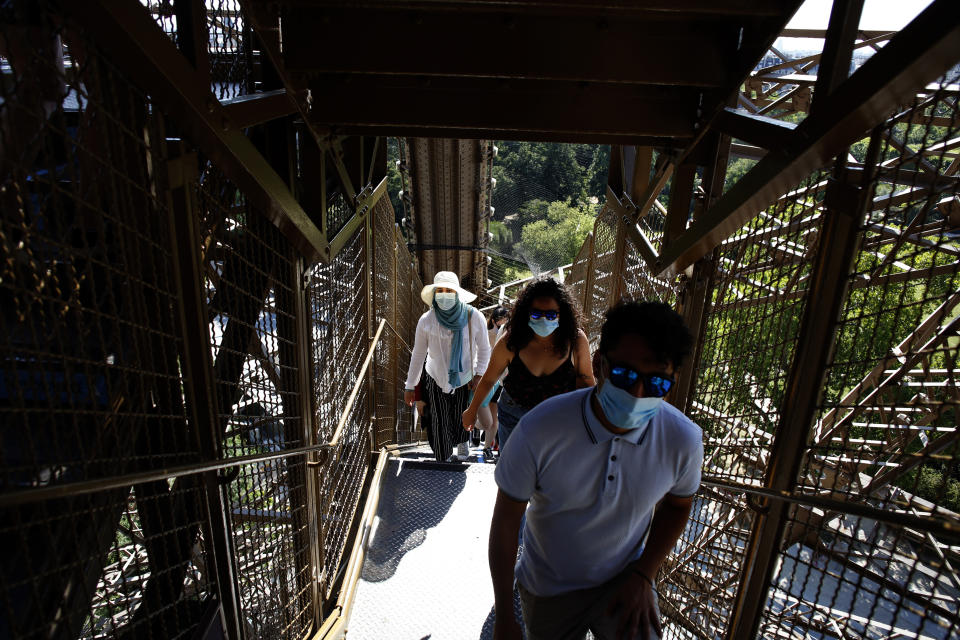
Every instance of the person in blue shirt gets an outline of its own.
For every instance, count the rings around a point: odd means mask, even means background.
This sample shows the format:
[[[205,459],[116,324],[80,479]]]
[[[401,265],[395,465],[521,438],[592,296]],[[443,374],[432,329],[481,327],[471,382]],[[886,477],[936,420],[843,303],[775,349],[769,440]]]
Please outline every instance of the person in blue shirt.
[[[699,484],[703,457],[702,430],[664,399],[692,345],[692,338],[679,315],[662,303],[622,302],[607,312],[596,357],[598,387],[578,390],[544,400],[520,420],[494,474],[499,488],[491,525],[488,555],[495,596],[495,640],[520,639],[521,629],[513,614],[513,580],[517,580],[527,640],[580,640],[589,629],[598,640],[618,638],[657,638],[662,631],[656,592],[656,577],[661,564],[684,530]],[[519,530],[525,512],[522,554],[516,563]]]

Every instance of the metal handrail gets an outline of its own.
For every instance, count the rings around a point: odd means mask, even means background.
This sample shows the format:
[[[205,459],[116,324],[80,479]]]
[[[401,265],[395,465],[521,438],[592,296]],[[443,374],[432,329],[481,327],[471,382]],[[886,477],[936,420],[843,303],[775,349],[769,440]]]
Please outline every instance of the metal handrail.
[[[346,405],[342,412],[336,429],[333,436],[327,444],[328,447],[333,448],[338,445],[350,413],[353,407],[361,385],[365,380],[365,375],[376,349],[386,323],[386,319],[381,319],[376,332],[368,350],[368,353],[357,376],[356,380]]]
[[[760,487],[728,482],[718,478],[705,475],[701,479],[701,485],[745,493],[758,497],[781,501],[805,506],[818,507],[828,511],[847,514],[930,533],[954,542],[960,542],[960,527],[950,522],[917,515],[911,515],[905,512],[885,510],[862,504],[783,491]]]
[[[380,448],[377,465],[371,480],[370,489],[348,562],[344,579],[336,604],[310,640],[333,640],[344,636],[350,616],[353,602],[365,557],[366,549],[379,503],[381,487],[387,462],[391,456],[387,448]]]
[[[347,404],[342,411],[333,437],[327,442],[273,452],[252,454],[238,457],[156,469],[151,471],[127,474],[110,478],[101,478],[0,493],[0,509],[32,502],[61,498],[132,486],[138,484],[223,470],[245,465],[298,456],[331,449],[338,446],[357,395],[382,334],[383,328],[388,326],[407,348],[410,348],[391,324],[382,318],[375,334]]]

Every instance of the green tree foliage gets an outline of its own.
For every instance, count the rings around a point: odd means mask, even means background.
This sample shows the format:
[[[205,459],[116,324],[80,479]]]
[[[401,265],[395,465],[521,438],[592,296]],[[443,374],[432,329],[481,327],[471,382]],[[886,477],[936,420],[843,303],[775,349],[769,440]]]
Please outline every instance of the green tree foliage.
[[[511,214],[531,200],[538,199],[585,204],[592,198],[602,199],[605,192],[607,171],[610,153],[610,145],[591,145],[506,141],[496,141],[499,151],[493,167],[493,176],[497,181],[496,194],[502,194],[514,204],[508,210],[498,211],[498,215],[503,216]]]
[[[723,188],[724,192],[728,191],[730,187],[737,183],[745,174],[757,164],[757,160],[749,158],[739,158],[728,164]]]
[[[513,235],[507,225],[501,221],[491,220],[487,229],[492,236],[490,243],[490,247],[496,251],[502,253],[508,252],[513,243]]]
[[[521,234],[521,242],[525,257],[531,262],[540,265],[560,265],[573,262],[583,242],[593,227],[596,211],[594,206],[588,205],[578,208],[559,202],[545,203],[541,201],[535,201],[531,205],[538,209],[545,208],[545,216],[523,226]]]

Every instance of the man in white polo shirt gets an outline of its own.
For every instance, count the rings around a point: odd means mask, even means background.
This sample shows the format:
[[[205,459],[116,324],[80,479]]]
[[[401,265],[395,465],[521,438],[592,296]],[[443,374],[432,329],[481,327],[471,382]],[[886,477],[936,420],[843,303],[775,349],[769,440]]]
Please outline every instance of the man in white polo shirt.
[[[701,429],[663,399],[675,380],[677,370],[691,350],[692,338],[679,315],[662,303],[624,302],[607,311],[598,352],[598,386],[549,398],[525,415],[511,436],[511,447],[504,451],[495,473],[499,491],[491,525],[489,556],[496,605],[495,640],[520,638],[520,628],[513,614],[513,584],[516,577],[528,640],[581,640],[589,629],[600,640],[658,638],[661,630],[655,585],[658,568],[684,530],[699,485],[703,451]],[[523,551],[514,571],[520,525],[524,515]]]

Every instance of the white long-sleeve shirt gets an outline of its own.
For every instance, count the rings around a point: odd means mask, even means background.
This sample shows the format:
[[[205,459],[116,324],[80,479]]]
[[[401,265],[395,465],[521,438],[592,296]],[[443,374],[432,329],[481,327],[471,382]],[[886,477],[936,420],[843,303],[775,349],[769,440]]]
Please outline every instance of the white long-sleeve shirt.
[[[420,380],[424,360],[426,360],[426,371],[445,393],[451,393],[455,389],[448,383],[448,374],[452,343],[453,331],[445,328],[440,324],[433,309],[429,309],[418,320],[414,345],[405,385],[405,389],[413,389]],[[474,375],[481,375],[486,371],[491,351],[486,326],[486,321],[482,313],[471,307],[469,324],[463,327],[462,333],[463,341],[461,360],[464,373],[469,373],[472,367]],[[472,344],[469,342],[472,330]]]

